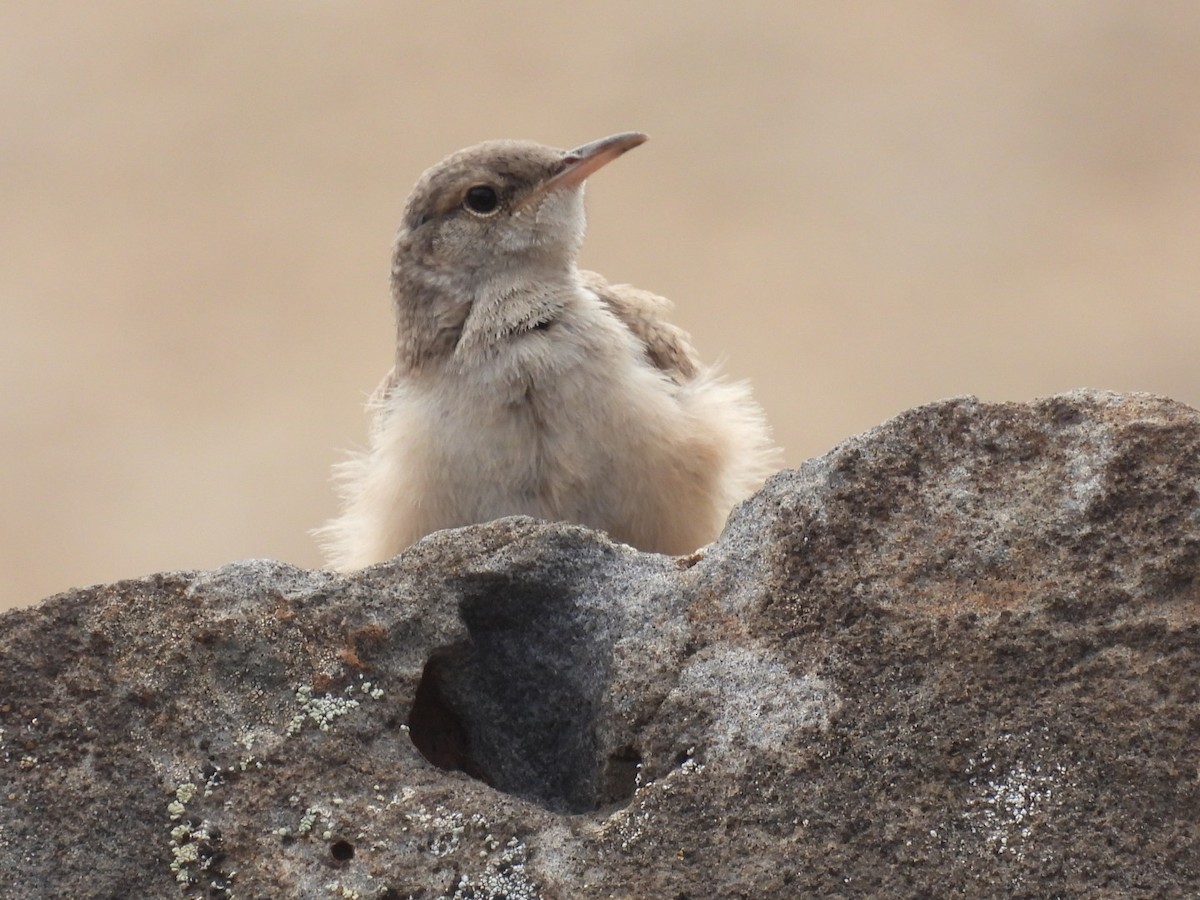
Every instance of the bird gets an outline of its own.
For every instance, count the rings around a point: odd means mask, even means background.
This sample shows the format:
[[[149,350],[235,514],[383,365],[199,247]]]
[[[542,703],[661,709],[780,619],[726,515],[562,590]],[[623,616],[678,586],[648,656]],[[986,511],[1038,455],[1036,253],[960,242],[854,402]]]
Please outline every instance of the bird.
[[[648,140],[640,131],[612,135],[566,151],[525,140],[491,140],[456,152],[422,173],[407,201],[393,246],[390,281],[397,336],[394,366],[366,404],[372,417],[368,446],[334,467],[342,512],[316,532],[330,569],[349,571],[387,560],[432,532],[520,515],[587,526],[642,551],[682,556],[714,541],[733,506],[753,493],[780,464],[764,413],[745,382],[727,380],[714,366],[703,365],[687,333],[667,320],[672,304],[653,292],[611,282],[576,265],[586,227],[583,186],[597,170]]]

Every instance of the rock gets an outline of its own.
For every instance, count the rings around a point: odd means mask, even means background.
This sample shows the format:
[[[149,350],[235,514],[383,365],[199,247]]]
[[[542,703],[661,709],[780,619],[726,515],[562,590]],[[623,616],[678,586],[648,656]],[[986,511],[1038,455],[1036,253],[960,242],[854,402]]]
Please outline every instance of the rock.
[[[255,560],[204,573],[171,573],[68,593],[0,618],[0,893],[5,897],[547,898],[1196,896],[1200,886],[1200,413],[1161,398],[1079,391],[1031,404],[987,404],[960,398],[913,410],[772,481],[733,515],[720,541],[684,560],[641,554],[580,528],[516,518],[433,536],[391,562],[348,577]]]

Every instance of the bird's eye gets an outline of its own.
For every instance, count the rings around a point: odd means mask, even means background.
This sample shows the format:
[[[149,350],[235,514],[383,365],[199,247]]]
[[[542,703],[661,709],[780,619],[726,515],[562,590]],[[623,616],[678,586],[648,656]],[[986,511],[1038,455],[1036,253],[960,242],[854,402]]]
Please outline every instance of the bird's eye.
[[[468,211],[480,215],[488,215],[494,213],[499,205],[499,199],[496,190],[488,185],[477,185],[468,189],[464,198],[463,205]]]

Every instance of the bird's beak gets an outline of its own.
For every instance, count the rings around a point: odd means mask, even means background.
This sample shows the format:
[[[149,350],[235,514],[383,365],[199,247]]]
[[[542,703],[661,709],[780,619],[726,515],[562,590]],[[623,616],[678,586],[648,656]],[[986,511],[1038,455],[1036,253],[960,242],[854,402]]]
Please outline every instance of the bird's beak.
[[[563,157],[562,168],[515,205],[514,211],[535,203],[551,192],[580,184],[595,171],[647,140],[648,135],[637,132],[628,132],[609,136],[586,144],[567,152]]]

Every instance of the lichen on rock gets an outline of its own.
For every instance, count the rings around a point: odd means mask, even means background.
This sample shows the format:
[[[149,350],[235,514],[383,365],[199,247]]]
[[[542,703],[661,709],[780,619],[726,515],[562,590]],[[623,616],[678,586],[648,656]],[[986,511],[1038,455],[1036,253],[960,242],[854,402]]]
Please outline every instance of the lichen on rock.
[[[514,518],[432,536],[390,562],[346,577],[253,560],[209,572],[168,573],[70,592],[0,618],[0,895],[17,897],[450,898],[910,896],[1188,896],[1200,885],[1200,413],[1159,397],[1079,391],[1024,405],[954,399],[911,410],[772,480],[733,514],[720,541],[682,560],[642,554],[579,527]]]

